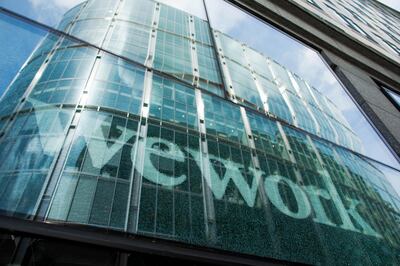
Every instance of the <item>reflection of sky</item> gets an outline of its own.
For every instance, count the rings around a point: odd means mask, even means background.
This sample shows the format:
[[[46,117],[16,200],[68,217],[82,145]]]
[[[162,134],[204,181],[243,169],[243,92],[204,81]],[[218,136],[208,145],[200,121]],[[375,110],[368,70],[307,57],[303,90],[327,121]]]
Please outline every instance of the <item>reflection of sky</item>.
[[[2,95],[8,85],[15,76],[23,64],[32,52],[40,40],[45,34],[45,32],[39,29],[30,26],[24,23],[4,15],[0,14],[0,58],[3,58],[0,61],[0,95]]]
[[[79,3],[83,2],[85,0],[0,0],[0,6],[8,9],[25,16],[50,26],[55,27],[60,20],[63,14],[69,9]]]
[[[343,113],[355,132],[361,139],[364,144],[366,155],[394,166],[400,167],[398,163],[393,157],[351,100],[319,57],[317,53],[270,27],[251,17],[221,0],[207,0],[210,16],[214,27],[243,42],[277,61],[299,75],[321,91],[334,102]],[[2,26],[1,38],[5,40],[0,42],[1,53],[9,60],[2,60],[0,67],[2,77],[0,83],[0,93],[15,74],[38,41],[39,35],[31,29],[31,32],[20,30],[21,34],[25,32],[23,38],[9,30],[3,32],[3,28],[8,28]],[[63,14],[70,8],[84,0],[1,0],[0,5],[11,10],[51,26],[56,26]],[[201,0],[160,0],[163,2],[203,18],[205,17]],[[10,58],[10,54],[18,56]]]
[[[206,20],[206,13],[205,15],[203,0],[159,0],[157,1],[184,11],[201,18]]]
[[[353,102],[315,51],[307,47],[251,16],[221,0],[206,0],[207,5],[212,27],[226,33],[236,39],[259,51],[283,65],[304,79],[319,90],[335,103],[364,144],[365,154],[370,157],[396,167],[400,168],[399,164]],[[230,14],[226,17],[224,14]]]
[[[400,177],[398,172],[391,169],[378,164],[374,164],[377,168],[383,172],[388,182],[391,184],[395,191],[398,195],[396,196],[400,197]]]

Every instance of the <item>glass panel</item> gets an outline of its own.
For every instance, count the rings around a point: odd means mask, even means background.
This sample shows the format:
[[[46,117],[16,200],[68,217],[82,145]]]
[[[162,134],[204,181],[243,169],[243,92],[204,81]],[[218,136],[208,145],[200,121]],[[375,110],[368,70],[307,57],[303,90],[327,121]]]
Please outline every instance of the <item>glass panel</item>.
[[[336,143],[397,168],[400,166],[389,150],[349,96],[316,52],[268,25],[223,1],[210,1],[206,1],[211,26],[217,34],[216,43],[219,49],[219,56],[222,61],[226,60],[229,69],[229,60],[233,60],[243,66],[251,69],[256,79],[256,91],[253,84],[246,84],[247,93],[238,93],[232,84],[227,84],[227,88],[231,85],[238,96],[250,101],[257,90],[265,111],[309,132],[328,139]],[[269,93],[270,88],[275,86],[278,88],[279,92],[284,98],[287,109],[283,104],[279,104],[279,108],[274,108],[275,103],[271,103],[268,96],[276,92]],[[329,124],[318,124],[328,116]],[[242,68],[241,75],[249,76],[246,70]],[[231,14],[228,21],[225,17],[226,13]],[[314,111],[311,104],[322,112]],[[253,99],[253,104],[260,108],[260,103],[255,103]],[[311,117],[322,113],[322,117]],[[225,83],[229,83],[229,79],[225,79]],[[233,78],[237,78],[237,72]],[[328,132],[329,128],[333,129]]]
[[[118,229],[123,229],[125,225],[126,210],[128,206],[129,190],[133,168],[131,155],[133,151],[133,143],[135,143],[138,121],[107,113],[88,110],[82,113],[77,131],[67,158],[65,167],[52,200],[49,212],[48,219],[112,227]]]
[[[215,135],[237,143],[247,144],[247,140],[245,132],[244,125],[242,121],[241,115],[239,107],[226,101],[224,101],[216,97],[211,96],[203,94],[204,103],[205,121],[207,133]]]
[[[197,130],[197,120],[198,122],[195,98],[195,91],[191,88],[170,80],[154,75],[153,80],[150,113],[150,117],[156,118],[163,122],[170,122],[185,128],[188,128]]]
[[[144,70],[133,66],[125,61],[120,59],[106,54],[96,62],[99,64],[94,72],[94,77],[88,88],[87,104],[111,108],[135,114],[139,114],[140,108],[142,103],[142,99],[144,79]]]
[[[176,129],[149,124],[145,151],[143,155],[145,160],[142,174],[143,180],[143,185],[141,189],[141,198],[138,226],[139,232],[149,235],[182,240],[189,243],[206,243],[206,236],[204,231],[203,194],[203,187],[201,179],[199,141],[199,134],[189,134]]]
[[[323,1],[297,0],[298,3],[316,12],[314,9],[310,8],[310,6],[317,7],[319,15],[322,15],[325,20],[329,21],[333,24],[338,24],[345,27],[347,32],[350,32],[367,41],[376,45],[375,47],[383,49],[395,56],[400,56],[400,31],[398,14],[393,10],[384,7],[372,1],[352,1],[348,0],[342,1],[337,0]]]

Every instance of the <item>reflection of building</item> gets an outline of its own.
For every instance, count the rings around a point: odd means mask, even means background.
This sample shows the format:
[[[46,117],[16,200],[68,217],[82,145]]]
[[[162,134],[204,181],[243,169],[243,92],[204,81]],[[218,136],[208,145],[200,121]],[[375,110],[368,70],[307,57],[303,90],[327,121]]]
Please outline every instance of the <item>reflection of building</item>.
[[[59,28],[97,47],[61,36],[50,34],[39,46],[11,85],[0,106],[2,133],[0,141],[0,210],[4,215],[55,223],[85,225],[80,232],[85,239],[88,228],[103,228],[97,233],[101,239],[106,231],[123,231],[137,236],[130,243],[151,237],[150,241],[173,240],[152,245],[153,253],[161,257],[163,247],[177,249],[182,245],[186,247],[184,258],[195,259],[187,251],[200,252],[204,247],[233,252],[228,255],[240,258],[252,255],[251,260],[265,258],[313,264],[399,264],[399,198],[387,182],[383,173],[371,163],[354,152],[361,149],[358,139],[332,103],[304,81],[275,62],[219,32],[212,31],[206,21],[168,6],[147,0],[114,1],[95,0],[81,3],[66,14]],[[69,251],[74,254],[75,264],[81,263],[78,251],[52,248],[48,240],[29,243],[32,250],[50,259],[64,263]],[[88,248],[88,265],[110,265],[120,254],[111,248],[97,253]],[[121,246],[125,238],[119,235],[110,246],[133,254],[133,246]],[[128,260],[132,265],[137,258],[151,265],[157,259],[134,253]],[[211,258],[222,251],[207,251]],[[149,251],[143,245],[139,252]],[[88,243],[78,237],[77,242]],[[44,263],[39,256],[36,263]]]

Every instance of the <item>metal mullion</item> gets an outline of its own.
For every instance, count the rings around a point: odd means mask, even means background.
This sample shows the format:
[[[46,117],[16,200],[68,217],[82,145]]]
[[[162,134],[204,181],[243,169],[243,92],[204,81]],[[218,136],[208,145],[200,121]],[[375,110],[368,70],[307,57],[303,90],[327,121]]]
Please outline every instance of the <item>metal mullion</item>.
[[[290,81],[292,84],[292,85],[299,96],[300,100],[311,117],[313,121],[316,128],[317,134],[317,135],[321,135],[321,128],[319,124],[312,111],[308,105],[306,99],[305,101],[305,96],[301,94],[301,90],[299,86],[295,80],[292,75],[289,71],[287,71]]]
[[[191,14],[188,18],[189,19],[188,26],[189,24],[189,28],[190,40],[189,38],[190,44],[190,49],[192,68],[193,84],[195,87],[199,87],[200,73],[197,51],[196,38],[195,26],[194,22],[194,18]]]
[[[254,140],[254,136],[252,132],[251,127],[246,111],[244,107],[240,107],[241,115],[243,122],[247,138],[250,148],[251,155],[251,159],[256,171],[261,171],[260,161],[257,154]],[[272,219],[270,215],[270,206],[266,192],[264,188],[264,181],[261,174],[258,184],[258,192],[260,195],[261,200],[264,207],[265,216],[268,224],[267,228],[270,235],[272,236],[274,231],[274,225]],[[272,244],[275,252],[277,252],[280,248],[280,242],[277,238]],[[253,178],[258,178],[257,172],[255,173]]]
[[[243,52],[244,56],[249,68],[258,92],[263,105],[264,110],[265,112],[269,112],[270,108],[269,109],[268,98],[268,94],[264,92],[264,90],[259,81],[258,80],[256,72],[252,67],[251,62],[249,58],[246,54],[248,54],[246,52],[247,50],[245,45],[243,44],[242,43]]]
[[[219,36],[221,33],[215,30],[212,30],[212,34],[215,44],[216,53],[216,57],[221,67],[221,74],[223,77],[223,81],[225,81],[225,92],[228,93],[228,99],[229,99],[234,103],[238,103],[232,80],[229,69],[227,66],[226,58],[223,52],[222,45]]]
[[[342,201],[339,193],[337,190],[327,169],[324,168],[325,164],[320,153],[314,143],[312,139],[309,135],[305,135],[308,143],[315,154],[319,163],[321,166],[321,170],[318,171],[322,178],[323,182],[326,186],[326,188],[329,192],[331,199],[334,203],[335,206],[339,206],[335,208],[339,213],[340,219],[341,219],[344,224],[346,222],[342,220],[346,217],[348,219],[348,223],[352,224],[351,220],[347,213],[343,215],[343,213],[346,209]],[[316,223],[314,223],[318,231],[320,230],[320,226]],[[321,239],[324,240],[325,243],[325,239]],[[322,236],[322,234],[319,235]]]
[[[277,123],[277,127],[281,136],[287,151],[288,151],[289,158],[292,163],[294,167],[294,171],[296,179],[298,184],[302,185],[303,183],[303,179],[300,172],[298,168],[298,164],[294,155],[293,156],[293,151],[291,147],[290,143],[284,130],[281,123],[279,122],[275,122]]]
[[[145,77],[143,94],[141,112],[138,128],[136,140],[136,145],[133,146],[134,150],[134,154],[132,159],[133,163],[132,171],[131,176],[131,181],[129,191],[130,191],[128,199],[127,206],[125,226],[125,231],[133,231],[135,234],[138,230],[139,216],[140,206],[140,202],[142,187],[142,183],[144,163],[144,156],[138,156],[138,154],[143,155],[146,151],[146,144],[148,125],[148,121],[150,105],[152,86],[153,74],[151,70],[146,70]],[[133,207],[134,214],[130,213],[131,207]],[[132,219],[128,219],[130,215],[134,216]],[[135,177],[136,169],[138,176]],[[130,224],[134,227],[129,228]]]
[[[197,110],[198,126],[200,134],[199,142],[200,154],[200,167],[202,174],[202,192],[203,204],[205,216],[205,225],[206,235],[209,241],[213,243],[217,241],[217,230],[216,221],[215,208],[213,200],[213,194],[205,179],[211,180],[210,173],[210,167],[211,167],[209,158],[208,149],[208,145],[206,136],[205,113],[204,114],[205,107],[200,90],[196,89],[195,92],[195,97]]]
[[[214,31],[211,26],[210,18],[207,7],[206,0],[202,0],[205,13],[206,17],[206,23],[208,27],[208,31],[210,38],[211,46],[214,53],[215,58],[217,62],[217,69],[219,73],[219,77],[221,78],[222,84],[221,84],[223,92],[224,92],[225,98],[229,98],[229,95],[227,90],[226,89],[225,85],[228,82],[223,72],[223,65],[221,60],[219,56],[218,48],[216,42],[216,36],[214,35]]]
[[[75,138],[76,133],[76,129],[79,123],[82,112],[81,112],[85,105],[87,100],[87,90],[90,86],[94,79],[94,76],[98,69],[100,56],[99,57],[100,50],[97,57],[94,61],[90,72],[82,91],[78,104],[75,105],[75,109],[65,136],[64,141],[58,154],[56,160],[54,160],[54,165],[49,172],[49,182],[44,188],[43,195],[48,195],[46,196],[51,197],[49,202],[43,207],[43,201],[41,201],[37,211],[37,215],[43,216],[45,220],[48,216],[50,211],[48,207],[51,206],[54,199],[54,193],[57,189],[61,180],[62,173],[64,170],[67,162],[67,158],[72,148],[73,141]]]
[[[81,176],[83,174],[79,173],[76,173],[76,180],[77,178],[75,189],[74,187],[74,192],[72,194],[71,201],[68,207],[68,210],[65,217],[65,221],[63,222],[68,222],[69,216],[70,216],[72,207],[77,190],[79,185],[79,180],[80,182]],[[74,174],[71,175],[74,176]]]
[[[160,18],[161,6],[160,4],[156,2],[154,6],[152,21],[150,29],[151,30],[149,35],[148,48],[146,59],[144,65],[145,66],[151,69],[152,68],[154,63],[155,55],[157,40],[157,34],[159,22]]]

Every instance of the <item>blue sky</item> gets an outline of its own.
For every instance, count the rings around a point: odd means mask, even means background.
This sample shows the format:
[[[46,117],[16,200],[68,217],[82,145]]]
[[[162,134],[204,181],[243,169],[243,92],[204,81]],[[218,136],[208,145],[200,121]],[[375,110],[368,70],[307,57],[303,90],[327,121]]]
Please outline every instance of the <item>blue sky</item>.
[[[32,52],[40,40],[45,36],[46,32],[7,16],[0,14],[0,41],[1,39],[0,48],[0,56],[3,60],[0,60],[0,96],[19,70],[21,66],[26,60]]]

